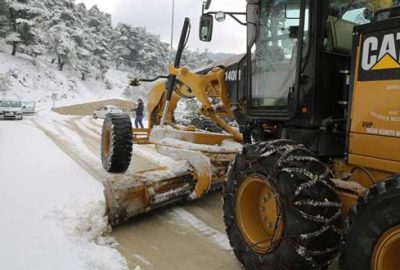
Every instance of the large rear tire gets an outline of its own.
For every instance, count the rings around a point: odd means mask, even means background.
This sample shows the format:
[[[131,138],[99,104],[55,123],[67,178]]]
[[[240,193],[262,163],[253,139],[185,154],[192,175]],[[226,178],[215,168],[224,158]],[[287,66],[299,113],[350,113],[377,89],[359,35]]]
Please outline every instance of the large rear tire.
[[[210,119],[204,116],[198,116],[194,118],[193,118],[190,124],[194,126],[199,129],[204,130],[211,132],[218,133],[222,133],[223,131],[223,129]]]
[[[126,171],[130,165],[133,140],[131,119],[128,114],[113,114],[111,113],[106,115],[105,119],[104,119],[102,131],[101,156],[103,168],[108,172],[113,173],[122,173]]]
[[[399,251],[400,247],[400,175],[394,175],[375,185],[368,190],[363,197],[360,197],[357,203],[351,210],[345,224],[345,235],[342,248],[342,254],[340,260],[341,265],[343,269],[360,270],[368,269],[375,270],[385,270],[400,269]]]
[[[246,269],[256,270],[263,269],[291,269],[296,270],[321,268],[327,266],[336,255],[339,249],[341,234],[339,227],[341,223],[341,205],[334,189],[334,185],[330,180],[331,173],[329,169],[302,146],[296,145],[289,141],[278,140],[245,146],[241,154],[237,156],[230,170],[224,194],[224,219],[229,240],[236,256]]]

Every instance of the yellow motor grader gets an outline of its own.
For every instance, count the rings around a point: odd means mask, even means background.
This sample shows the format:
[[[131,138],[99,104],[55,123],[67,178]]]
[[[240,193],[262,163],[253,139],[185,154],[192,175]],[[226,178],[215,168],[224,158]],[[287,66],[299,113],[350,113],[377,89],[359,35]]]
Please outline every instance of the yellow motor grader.
[[[110,172],[125,174],[112,176],[105,182],[105,192],[110,222],[115,225],[130,217],[170,203],[202,197],[212,188],[224,186],[224,220],[228,237],[236,256],[246,269],[324,269],[340,253],[340,266],[344,269],[400,270],[400,8],[396,0],[247,0],[246,13],[209,11],[210,1],[204,2],[199,31],[201,41],[211,41],[214,17],[221,22],[227,15],[247,27],[247,53],[232,62],[195,73],[178,65],[190,25],[186,19],[174,65],[170,67],[169,74],[150,91],[148,101],[149,129],[132,129],[129,117],[121,115],[108,115],[104,123],[102,141],[102,158],[104,167]],[[213,133],[174,123],[173,111],[179,99],[196,97],[202,104],[200,112],[224,129],[224,133]],[[132,153],[132,142],[148,144],[159,166],[156,170],[136,172],[127,171]],[[227,124],[226,117],[234,118],[240,128],[234,128]],[[145,158],[148,153],[134,148],[134,153]],[[244,146],[237,145],[232,141],[241,142]]]

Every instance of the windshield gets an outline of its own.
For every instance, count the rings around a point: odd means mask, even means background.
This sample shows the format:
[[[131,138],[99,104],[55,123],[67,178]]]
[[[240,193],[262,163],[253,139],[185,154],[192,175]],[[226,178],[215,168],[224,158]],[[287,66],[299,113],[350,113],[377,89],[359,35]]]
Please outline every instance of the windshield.
[[[327,36],[324,42],[324,46],[327,51],[333,51],[349,55],[351,54],[353,42],[353,32],[354,26],[369,23],[373,18],[376,11],[392,7],[398,3],[398,0],[354,0],[350,1],[338,0],[330,0],[330,6],[326,24],[327,28]]]
[[[253,81],[252,82],[252,103],[254,107],[263,107],[267,106],[280,107],[288,105],[288,96],[290,89],[294,87],[296,80],[297,55],[299,26],[300,24],[300,0],[296,1],[269,0],[265,1],[261,1],[258,22],[258,32],[255,47],[255,51],[252,56]],[[308,31],[308,24],[306,22],[304,32]],[[308,23],[308,11],[306,11],[306,20]]]
[[[28,102],[23,102],[23,104],[24,106],[29,108],[34,107],[35,107],[35,102],[33,101],[26,101]]]
[[[351,22],[358,25],[369,23],[372,19],[375,12],[379,10],[388,8],[399,5],[400,0],[355,0],[351,1],[345,0],[331,0],[330,5],[330,15],[343,20]]]
[[[1,100],[0,106],[3,107],[22,107],[22,105],[21,101],[17,101],[3,100],[2,102]]]

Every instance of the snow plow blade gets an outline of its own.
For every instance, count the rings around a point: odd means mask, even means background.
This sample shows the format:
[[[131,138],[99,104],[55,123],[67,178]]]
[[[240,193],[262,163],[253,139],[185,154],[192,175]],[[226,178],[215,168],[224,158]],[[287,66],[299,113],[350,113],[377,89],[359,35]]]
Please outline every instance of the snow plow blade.
[[[151,132],[149,145],[134,145],[132,155],[134,165],[135,159],[146,160],[152,164],[153,168],[136,171],[132,170],[123,174],[109,176],[104,183],[104,192],[106,200],[106,211],[110,224],[114,226],[122,223],[131,218],[158,208],[179,202],[201,198],[211,190],[222,187],[226,179],[228,168],[231,162],[241,150],[241,144],[230,141],[233,137],[228,134],[221,134],[206,132],[194,132],[182,131],[170,128],[162,128],[154,127]],[[205,141],[212,144],[204,144]]]

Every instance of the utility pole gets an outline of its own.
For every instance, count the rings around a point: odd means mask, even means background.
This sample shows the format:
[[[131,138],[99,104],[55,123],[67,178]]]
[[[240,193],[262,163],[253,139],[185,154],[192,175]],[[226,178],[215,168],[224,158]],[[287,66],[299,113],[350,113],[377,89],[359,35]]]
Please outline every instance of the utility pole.
[[[174,25],[175,9],[175,0],[172,0],[172,4],[171,19],[171,34],[170,51],[170,56],[169,59],[171,64],[173,61],[173,45],[174,29]]]

